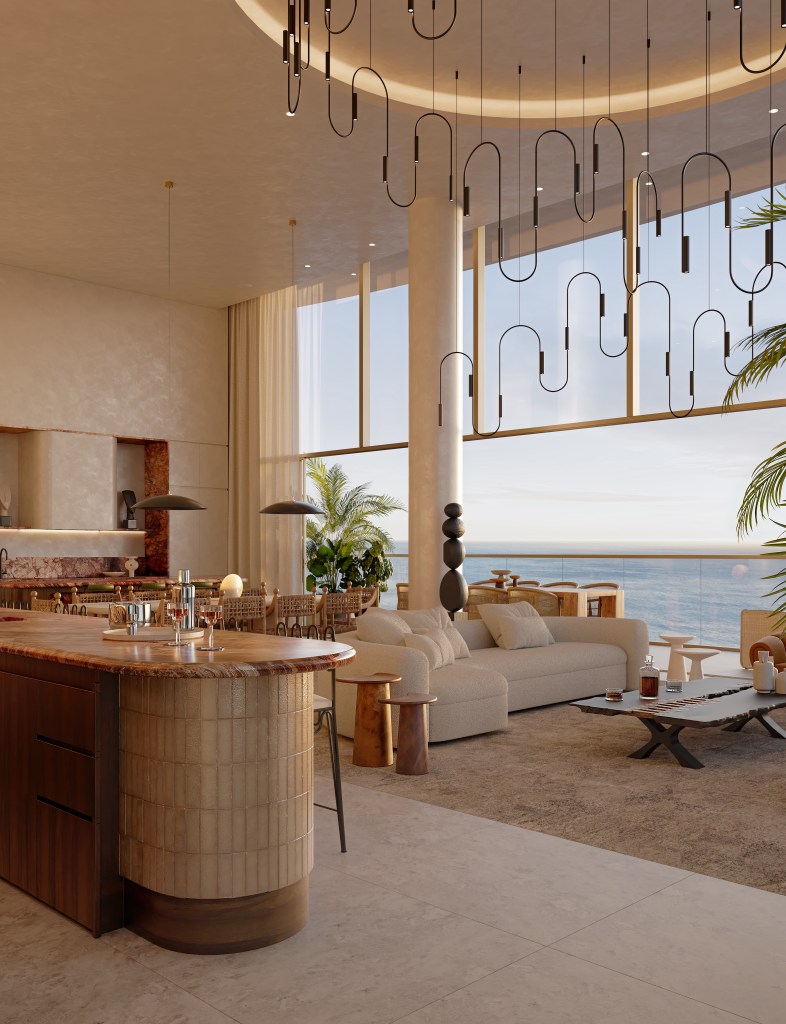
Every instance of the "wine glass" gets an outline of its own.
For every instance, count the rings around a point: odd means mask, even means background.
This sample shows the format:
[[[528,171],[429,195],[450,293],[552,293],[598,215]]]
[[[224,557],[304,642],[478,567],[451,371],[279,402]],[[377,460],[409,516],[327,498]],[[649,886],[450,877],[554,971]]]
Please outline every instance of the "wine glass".
[[[204,604],[199,608],[199,615],[204,624],[209,627],[209,631],[206,644],[197,649],[204,651],[219,651],[224,649],[223,646],[214,644],[214,637],[213,633],[215,624],[221,621],[223,610],[222,605],[217,602],[215,603],[211,602]]]
[[[183,604],[182,599],[178,598],[167,601],[167,616],[174,622],[175,638],[173,641],[168,641],[167,646],[185,646],[186,642],[181,640],[181,623],[187,612],[187,607]]]

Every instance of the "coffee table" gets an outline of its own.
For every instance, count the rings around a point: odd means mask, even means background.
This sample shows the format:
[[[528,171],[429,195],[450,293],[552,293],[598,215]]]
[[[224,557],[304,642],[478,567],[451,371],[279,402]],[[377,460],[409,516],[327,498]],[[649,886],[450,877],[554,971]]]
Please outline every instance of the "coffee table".
[[[627,691],[620,702],[610,702],[601,696],[572,703],[583,712],[611,715],[625,714],[639,718],[650,733],[650,739],[645,745],[631,753],[630,757],[640,759],[648,758],[659,746],[665,747],[683,767],[698,769],[705,766],[677,740],[683,729],[716,727],[738,732],[751,720],[757,719],[773,737],[786,740],[786,732],[768,716],[768,712],[778,707],[786,707],[786,694],[761,694],[744,682],[733,678],[716,677],[693,683],[688,691],[681,694],[667,692],[664,685],[660,687],[658,700],[647,702],[640,699],[638,691]]]

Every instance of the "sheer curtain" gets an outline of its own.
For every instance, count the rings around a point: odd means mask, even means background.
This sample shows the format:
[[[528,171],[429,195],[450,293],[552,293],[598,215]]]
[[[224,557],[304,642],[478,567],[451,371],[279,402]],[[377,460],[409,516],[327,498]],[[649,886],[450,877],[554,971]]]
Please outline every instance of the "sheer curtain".
[[[303,484],[300,458],[297,296],[294,286],[229,307],[230,368],[230,415],[229,554],[230,568],[247,579],[249,588],[264,580],[270,589],[277,586],[282,593],[301,593],[304,587],[303,533],[304,519],[293,515],[259,515],[260,509],[275,501],[303,495]]]

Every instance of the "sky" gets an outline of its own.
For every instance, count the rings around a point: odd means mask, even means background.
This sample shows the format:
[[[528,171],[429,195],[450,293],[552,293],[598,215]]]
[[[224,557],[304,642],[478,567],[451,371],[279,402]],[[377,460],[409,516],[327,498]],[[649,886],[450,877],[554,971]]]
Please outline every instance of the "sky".
[[[786,434],[786,408],[466,442],[464,446],[464,497],[467,541],[536,545],[553,550],[711,550],[736,546],[736,511],[753,469]],[[671,292],[672,406],[681,411],[688,403],[689,370],[695,368],[696,405],[718,405],[731,379],[723,360],[723,325],[717,313],[703,317],[693,337],[693,321],[708,307],[723,311],[734,343],[746,334],[749,296],[728,281],[728,238],[719,204],[686,215],[686,230],[691,236],[691,274],[683,275],[679,265],[679,217],[665,218],[662,238],[645,229],[642,234],[643,272],[666,282]],[[504,329],[521,321],[535,327],[543,338],[548,386],[557,386],[565,378],[566,283],[583,268],[599,274],[607,297],[602,342],[607,352],[621,351],[624,292],[619,282],[620,237],[618,233],[546,252],[534,281],[521,288],[505,280],[495,264],[487,268],[487,394],[489,409],[496,409],[498,343]],[[604,357],[599,348],[597,282],[584,275],[571,285],[569,385],[555,396],[538,387],[537,350],[522,330],[513,332],[503,350],[504,429],[623,415],[625,402],[625,359]],[[319,384],[310,391],[311,424],[304,445],[309,450],[357,446],[357,298],[322,304]],[[406,286],[371,294],[372,444],[405,440],[407,419],[407,301]],[[669,394],[664,361],[670,337],[663,290],[655,286],[641,290],[642,412],[668,410]],[[407,500],[407,451],[398,450],[337,457],[354,483],[369,482],[372,489]],[[749,287],[762,261],[762,231],[732,231],[734,275],[739,287]],[[779,269],[771,287],[755,299],[755,326],[786,321],[786,289]],[[747,401],[786,396],[786,369],[746,396]],[[464,274],[465,346],[471,348],[471,277]],[[386,524],[396,540],[407,539],[407,514],[395,513]],[[759,199],[753,195],[734,200],[734,217],[741,218]],[[777,531],[767,523],[746,541],[759,543]],[[744,356],[734,350],[727,368],[740,369]]]

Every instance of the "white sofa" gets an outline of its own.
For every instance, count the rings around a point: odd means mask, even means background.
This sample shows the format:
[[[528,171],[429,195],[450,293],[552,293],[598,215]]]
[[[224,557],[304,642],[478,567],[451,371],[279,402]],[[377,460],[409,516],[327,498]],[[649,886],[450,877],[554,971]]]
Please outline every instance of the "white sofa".
[[[340,634],[340,641],[354,647],[358,655],[347,671],[354,676],[374,672],[390,672],[402,676],[402,682],[391,686],[392,696],[414,692],[435,694],[439,701],[429,707],[429,740],[438,742],[507,728],[508,712],[594,696],[604,692],[607,685],[618,683],[631,690],[638,686],[639,670],[650,647],[646,624],[642,620],[618,618],[543,617],[556,642],[545,647],[507,650],[497,647],[485,624],[479,619],[454,623],[470,648],[470,657],[458,659],[452,664],[430,671],[426,656],[420,651],[405,647],[359,641],[355,633]],[[351,738],[354,733],[355,686],[337,682],[337,732]],[[330,677],[323,672],[317,679],[316,691],[330,696]],[[397,731],[397,708],[393,708],[394,743]]]

